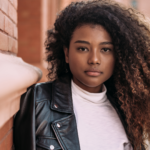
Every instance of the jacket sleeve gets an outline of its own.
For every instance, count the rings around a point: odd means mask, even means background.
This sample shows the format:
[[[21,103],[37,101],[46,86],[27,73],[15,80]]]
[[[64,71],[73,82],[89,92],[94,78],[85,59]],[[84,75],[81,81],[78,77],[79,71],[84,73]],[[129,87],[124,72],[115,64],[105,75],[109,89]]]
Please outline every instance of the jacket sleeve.
[[[25,93],[21,96],[20,105],[20,109],[16,115],[14,121],[14,131],[13,135],[14,145],[15,150],[36,150],[36,146],[35,129],[35,106],[34,89],[35,85],[32,86],[28,88],[26,93]]]

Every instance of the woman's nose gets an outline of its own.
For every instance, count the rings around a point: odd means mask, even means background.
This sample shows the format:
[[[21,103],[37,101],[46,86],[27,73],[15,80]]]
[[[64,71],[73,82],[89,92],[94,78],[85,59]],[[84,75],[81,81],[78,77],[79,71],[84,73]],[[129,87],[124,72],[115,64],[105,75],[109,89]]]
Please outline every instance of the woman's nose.
[[[100,64],[101,60],[100,59],[100,53],[99,55],[96,49],[94,50],[92,50],[90,54],[89,52],[89,56],[88,63],[91,64]]]

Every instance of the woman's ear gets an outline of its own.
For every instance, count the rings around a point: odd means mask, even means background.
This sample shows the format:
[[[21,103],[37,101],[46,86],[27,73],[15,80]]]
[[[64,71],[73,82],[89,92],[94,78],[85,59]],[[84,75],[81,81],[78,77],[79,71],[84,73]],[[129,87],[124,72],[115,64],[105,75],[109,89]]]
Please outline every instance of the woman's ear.
[[[69,52],[68,48],[64,47],[65,60],[67,62],[65,63],[69,63]]]

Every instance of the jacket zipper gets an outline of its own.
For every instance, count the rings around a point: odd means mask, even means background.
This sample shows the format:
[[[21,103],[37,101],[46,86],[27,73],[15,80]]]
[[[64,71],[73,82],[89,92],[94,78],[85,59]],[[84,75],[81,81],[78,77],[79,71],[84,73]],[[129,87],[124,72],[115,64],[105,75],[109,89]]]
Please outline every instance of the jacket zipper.
[[[55,134],[60,145],[62,149],[63,150],[65,150],[62,145],[58,137],[56,132],[55,131],[55,130],[52,125],[51,125]]]

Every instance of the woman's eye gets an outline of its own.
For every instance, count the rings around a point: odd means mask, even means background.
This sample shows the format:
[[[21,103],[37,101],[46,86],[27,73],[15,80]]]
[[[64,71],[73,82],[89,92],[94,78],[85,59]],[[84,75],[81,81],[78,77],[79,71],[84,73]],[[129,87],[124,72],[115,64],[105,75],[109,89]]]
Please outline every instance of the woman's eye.
[[[88,51],[88,49],[83,47],[79,47],[78,50],[81,51]]]
[[[107,48],[102,48],[102,51],[107,52],[111,51],[111,49]]]

